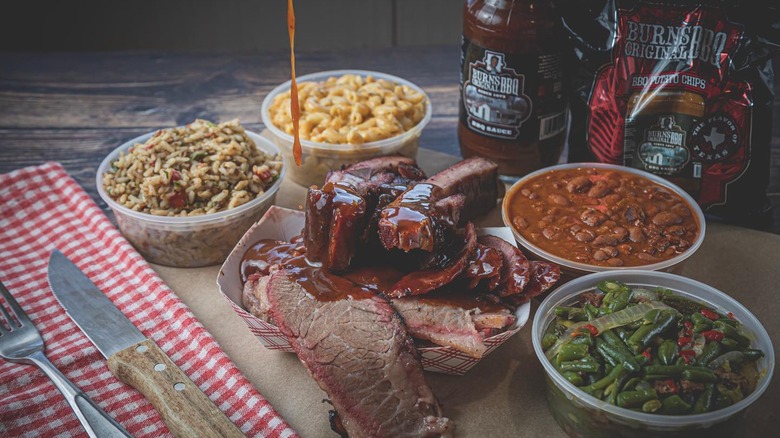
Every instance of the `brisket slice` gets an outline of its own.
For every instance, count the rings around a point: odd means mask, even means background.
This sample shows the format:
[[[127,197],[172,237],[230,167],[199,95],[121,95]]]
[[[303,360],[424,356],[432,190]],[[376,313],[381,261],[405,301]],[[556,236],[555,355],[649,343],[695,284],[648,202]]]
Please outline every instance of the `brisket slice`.
[[[403,277],[394,284],[390,290],[385,291],[388,296],[394,298],[398,298],[411,295],[420,295],[441,288],[455,280],[466,268],[470,259],[476,248],[477,241],[476,234],[476,230],[472,222],[466,224],[464,243],[460,250],[455,257],[451,259],[447,265],[440,268],[416,271],[408,274]]]
[[[436,185],[442,189],[442,196],[446,197],[455,194],[462,194],[466,197],[460,218],[461,224],[495,208],[497,200],[503,187],[498,178],[498,164],[484,158],[474,157],[462,161],[440,172],[425,181]]]
[[[441,299],[421,297],[406,297],[392,300],[393,305],[401,315],[412,335],[416,338],[430,341],[439,345],[449,346],[465,353],[474,358],[481,358],[487,350],[479,330],[484,329],[502,329],[514,323],[517,318],[505,309],[482,312],[470,306],[464,307],[452,302],[446,298]]]
[[[548,290],[559,280],[561,273],[559,265],[540,261],[530,261],[531,275],[529,282],[522,294],[509,296],[502,298],[508,305],[519,306]]]
[[[475,289],[482,280],[487,291],[492,291],[497,287],[500,281],[501,275],[501,269],[503,265],[503,256],[497,249],[478,243],[475,250],[470,259],[468,266],[462,275],[468,279],[468,289]]]
[[[425,381],[419,357],[412,340],[398,314],[387,300],[379,296],[368,299],[344,299],[332,301],[318,301],[309,294],[282,269],[270,275],[267,285],[271,316],[290,341],[291,345],[312,376],[329,396],[345,430],[351,438],[368,437],[419,437],[450,436],[454,427],[450,420],[442,416],[438,402]]]
[[[500,296],[505,296],[521,294],[529,283],[531,275],[530,263],[519,249],[502,239],[495,236],[486,235],[478,237],[478,242],[483,245],[496,249],[501,253],[503,260],[499,282],[495,291]]]

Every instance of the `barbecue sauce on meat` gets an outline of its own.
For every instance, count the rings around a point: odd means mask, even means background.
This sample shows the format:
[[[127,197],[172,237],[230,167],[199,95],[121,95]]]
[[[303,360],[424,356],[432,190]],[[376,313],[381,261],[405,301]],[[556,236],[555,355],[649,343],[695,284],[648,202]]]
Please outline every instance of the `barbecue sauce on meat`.
[[[432,208],[431,201],[435,186],[427,183],[418,183],[406,191],[398,199],[398,203],[394,203],[386,208],[383,218],[393,223],[400,229],[406,229],[420,226],[420,223],[428,218],[427,212],[430,212]]]
[[[264,275],[268,275],[270,267],[274,265],[284,264],[291,259],[304,253],[305,249],[299,241],[290,243],[269,239],[262,239],[246,251],[240,263],[240,273],[242,282],[246,282],[249,277],[254,274]]]
[[[350,296],[355,299],[361,299],[370,298],[377,295],[368,288],[319,267],[310,265],[302,254],[306,251],[300,243],[289,243],[268,239],[263,239],[251,247],[244,255],[240,264],[241,278],[245,283],[251,274],[268,275],[270,267],[274,265],[279,265],[314,298],[321,301],[332,301],[344,299]]]
[[[244,255],[240,263],[241,277],[244,283],[252,274],[267,275],[271,266],[279,265],[314,298],[320,301],[336,301],[350,296],[354,299],[367,299],[388,290],[407,273],[387,265],[361,267],[344,274],[339,275],[309,264],[303,255],[305,249],[300,243],[300,239],[292,239],[297,243],[289,243],[264,238],[252,246]],[[469,309],[478,308],[484,312],[498,311],[504,308],[499,305],[481,300],[469,293],[445,290],[440,292],[435,292],[421,299],[434,304],[447,305]]]
[[[327,183],[320,190],[310,189],[307,195],[306,207],[307,219],[304,229],[304,240],[307,244],[306,258],[310,264],[320,264],[325,268],[335,271],[344,271],[349,265],[352,257],[356,251],[360,234],[364,227],[366,211],[366,201],[349,186],[339,184]],[[328,238],[321,238],[324,234]]]

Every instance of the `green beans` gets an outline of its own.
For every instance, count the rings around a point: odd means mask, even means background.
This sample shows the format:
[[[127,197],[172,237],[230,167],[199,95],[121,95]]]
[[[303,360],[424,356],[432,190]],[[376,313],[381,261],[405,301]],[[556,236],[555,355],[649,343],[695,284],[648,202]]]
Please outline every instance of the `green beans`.
[[[589,334],[585,333],[581,333],[572,339],[571,343],[574,344],[581,344],[589,346],[593,346],[593,337]]]
[[[581,386],[584,382],[583,378],[577,373],[572,371],[566,371],[562,373],[563,377],[568,381],[576,386]]]
[[[673,365],[677,355],[677,344],[672,340],[664,340],[658,348],[657,356],[662,365]]]
[[[577,322],[585,321],[587,320],[587,316],[584,309],[575,307],[556,307],[554,311],[557,316],[570,320]]]
[[[552,333],[547,333],[543,336],[542,343],[542,348],[546,350],[553,346],[557,341],[559,337],[556,334]]]
[[[713,329],[723,332],[725,336],[734,340],[742,347],[748,347],[751,341],[748,337],[744,335],[740,332],[734,327],[721,321],[715,321],[713,324]]]
[[[688,380],[696,382],[716,382],[717,378],[713,372],[714,371],[704,368],[697,368],[689,367],[682,371],[681,375],[680,375],[682,379]]]
[[[747,349],[742,351],[743,355],[745,361],[753,361],[758,359],[762,357],[764,357],[764,353],[762,350],[754,349]]]
[[[699,396],[694,405],[693,412],[694,414],[698,414],[708,412],[712,409],[715,403],[715,385],[711,383],[705,386],[705,391]]]
[[[650,400],[657,399],[657,394],[655,389],[645,389],[647,390],[623,391],[617,395],[617,405],[624,408],[633,408],[642,406],[646,402]]]
[[[640,367],[633,355],[619,338],[613,333],[609,331],[604,331],[596,340],[597,351],[606,358],[610,358],[616,363],[623,363],[626,368],[630,371],[638,371]]]
[[[705,346],[701,355],[698,357],[697,362],[701,365],[706,365],[712,360],[716,357],[720,355],[722,350],[720,343],[716,342],[708,342]]]
[[[662,406],[662,402],[657,399],[653,399],[646,402],[642,405],[642,411],[648,413],[652,413],[658,411]]]
[[[675,394],[668,397],[663,400],[661,412],[664,414],[673,415],[685,414],[691,409],[691,405],[687,403],[683,400],[679,396]]]
[[[608,281],[600,283],[598,288],[606,292],[601,306],[605,308],[611,313],[613,313],[623,309],[628,305],[631,297],[631,292],[629,288],[621,283]]]
[[[617,380],[626,371],[622,364],[618,364],[603,378],[581,389],[585,390],[587,392],[591,392],[598,389],[604,389],[611,384]]]
[[[584,300],[572,306],[561,306],[555,309],[556,318],[545,331],[542,341],[547,357],[566,380],[588,394],[610,404],[636,411],[669,415],[680,415],[710,412],[733,404],[747,396],[762,376],[759,368],[764,352],[751,346],[751,336],[742,329],[738,321],[724,317],[728,310],[712,309],[678,296],[673,291],[660,289],[653,291],[631,287],[615,281],[599,283],[595,294],[604,293],[602,299]],[[585,327],[576,330],[569,328],[580,320],[576,327]],[[742,384],[742,379],[747,379],[747,385]]]
[[[725,351],[730,351],[735,350],[739,348],[739,344],[734,340],[729,338],[725,338],[720,341],[721,348]]]
[[[654,337],[660,335],[675,324],[677,320],[676,312],[665,310],[659,312],[655,323],[641,326],[636,332],[629,337],[627,343],[631,350],[638,353],[645,349],[650,343]],[[654,311],[650,311],[648,314],[652,313]]]
[[[693,313],[690,318],[693,324],[694,324],[693,329],[694,332],[699,333],[708,330],[712,328],[712,321],[707,318],[699,313]]]
[[[559,352],[558,358],[561,362],[572,361],[584,358],[588,353],[588,346],[583,344],[574,344],[570,343],[562,346]]]
[[[600,365],[591,355],[586,357],[578,360],[572,361],[567,361],[561,362],[560,367],[561,371],[569,371],[584,372],[593,373],[599,371]]]
[[[679,376],[683,371],[687,367],[680,365],[652,365],[645,367],[645,373],[648,375],[675,376]]]

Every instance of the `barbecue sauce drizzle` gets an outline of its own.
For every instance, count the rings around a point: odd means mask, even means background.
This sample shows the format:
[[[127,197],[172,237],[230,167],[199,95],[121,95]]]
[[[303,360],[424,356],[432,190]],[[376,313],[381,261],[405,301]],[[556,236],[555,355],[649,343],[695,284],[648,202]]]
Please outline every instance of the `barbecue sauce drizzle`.
[[[291,114],[293,126],[293,155],[297,166],[301,166],[302,154],[299,129],[300,111],[300,105],[298,97],[298,88],[296,80],[295,58],[294,51],[295,17],[293,4],[293,0],[288,0],[288,8],[287,21],[290,46],[291,78]]]
[[[319,301],[335,301],[351,297],[355,299],[370,299],[388,289],[407,273],[389,266],[370,266],[358,268],[341,275],[334,274],[308,263],[303,255],[305,251],[299,239],[293,239],[293,244],[270,239],[263,239],[254,244],[244,255],[240,264],[240,275],[244,283],[253,275],[268,275],[271,266],[278,265],[288,273],[292,279],[303,287],[310,296]],[[465,309],[479,308],[483,312],[502,310],[502,306],[481,300],[469,292],[443,290],[419,297],[422,302],[440,305],[448,305]]]

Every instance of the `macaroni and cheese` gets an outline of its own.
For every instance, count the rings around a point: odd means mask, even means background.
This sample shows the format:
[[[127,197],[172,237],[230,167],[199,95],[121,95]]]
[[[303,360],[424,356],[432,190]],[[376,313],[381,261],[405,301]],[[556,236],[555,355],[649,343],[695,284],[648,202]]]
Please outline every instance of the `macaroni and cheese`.
[[[323,143],[338,144],[361,144],[390,138],[410,130],[424,119],[426,108],[426,95],[406,85],[401,85],[385,79],[377,79],[372,76],[363,76],[352,74],[346,74],[339,77],[330,77],[322,82],[303,82],[299,84],[299,99],[301,111],[299,130],[300,139]],[[290,90],[276,96],[268,109],[271,122],[278,128],[291,135],[294,133],[290,108]]]

